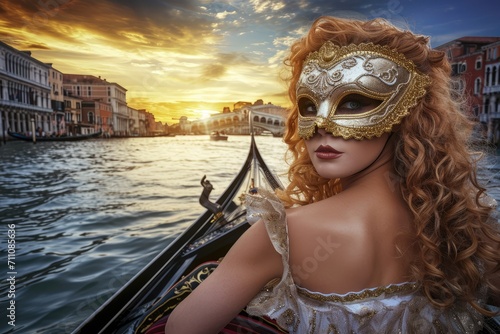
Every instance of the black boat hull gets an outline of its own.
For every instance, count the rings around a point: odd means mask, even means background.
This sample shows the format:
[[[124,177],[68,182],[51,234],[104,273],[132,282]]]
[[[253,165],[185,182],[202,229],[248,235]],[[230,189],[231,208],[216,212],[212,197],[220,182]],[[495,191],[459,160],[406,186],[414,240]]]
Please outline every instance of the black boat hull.
[[[134,333],[138,320],[153,308],[156,302],[185,275],[201,264],[210,261],[215,261],[224,256],[234,243],[249,226],[246,220],[246,211],[239,198],[244,192],[253,187],[257,171],[267,188],[273,189],[280,187],[281,183],[266,166],[252,136],[250,150],[243,166],[233,181],[213,205],[220,208],[219,212],[206,211],[144,268],[100,307],[72,333],[76,334],[83,333]]]
[[[8,131],[8,135],[13,138],[25,141],[31,142],[35,141],[38,142],[44,142],[67,141],[78,141],[85,140],[98,137],[102,135],[102,132],[98,132],[86,135],[67,136],[63,136],[45,137],[36,136],[34,141],[32,136],[26,136],[19,133],[12,132]]]

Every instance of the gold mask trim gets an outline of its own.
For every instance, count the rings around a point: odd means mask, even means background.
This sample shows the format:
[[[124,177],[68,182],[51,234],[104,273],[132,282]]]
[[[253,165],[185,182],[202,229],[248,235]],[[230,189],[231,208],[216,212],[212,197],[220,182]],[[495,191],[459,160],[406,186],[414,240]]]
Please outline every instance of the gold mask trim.
[[[299,111],[298,120],[298,135],[305,140],[311,138],[316,131],[316,127],[323,128],[334,136],[340,136],[347,140],[353,138],[359,140],[380,136],[386,132],[390,132],[393,126],[400,123],[402,118],[409,114],[408,110],[416,105],[418,100],[426,94],[426,88],[430,82],[429,77],[418,72],[414,63],[401,54],[387,47],[370,43],[353,44],[340,47],[328,40],[320,49],[309,54],[305,59],[301,75],[297,84],[297,110],[300,98],[307,98],[315,104],[318,115],[314,116],[302,116]],[[354,93],[381,101],[379,105],[365,113],[350,115],[336,115],[336,110],[341,97]]]

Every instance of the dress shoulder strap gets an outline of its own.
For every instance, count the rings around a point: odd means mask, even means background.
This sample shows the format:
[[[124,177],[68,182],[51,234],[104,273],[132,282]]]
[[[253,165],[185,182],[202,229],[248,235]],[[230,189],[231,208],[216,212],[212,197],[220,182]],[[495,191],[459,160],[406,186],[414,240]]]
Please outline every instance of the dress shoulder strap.
[[[247,195],[245,198],[245,203],[247,210],[247,220],[251,225],[261,219],[262,219],[266,227],[268,234],[273,245],[277,252],[283,256],[288,261],[288,235],[285,210],[283,204],[274,193],[260,188],[257,195]]]

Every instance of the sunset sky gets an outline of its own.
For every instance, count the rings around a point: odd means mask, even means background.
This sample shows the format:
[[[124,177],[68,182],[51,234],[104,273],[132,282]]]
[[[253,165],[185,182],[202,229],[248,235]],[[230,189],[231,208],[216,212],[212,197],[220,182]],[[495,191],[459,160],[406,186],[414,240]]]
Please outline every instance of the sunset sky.
[[[222,110],[225,105],[232,109],[234,103],[240,101],[254,102],[259,99],[288,107],[285,84],[278,79],[283,58],[291,42],[304,34],[311,22],[320,15],[331,15],[359,18],[384,17],[399,25],[403,25],[418,33],[430,36],[433,47],[463,36],[500,36],[499,1],[475,0],[440,1],[436,0],[376,0],[370,1],[348,0],[170,0],[124,0],[2,0],[0,4],[0,40],[17,49],[32,51],[32,56],[44,62],[53,63],[54,67],[64,73],[96,75],[127,88],[127,101],[130,107],[149,110],[160,120],[169,124],[178,122],[172,119],[182,116],[197,119]]]

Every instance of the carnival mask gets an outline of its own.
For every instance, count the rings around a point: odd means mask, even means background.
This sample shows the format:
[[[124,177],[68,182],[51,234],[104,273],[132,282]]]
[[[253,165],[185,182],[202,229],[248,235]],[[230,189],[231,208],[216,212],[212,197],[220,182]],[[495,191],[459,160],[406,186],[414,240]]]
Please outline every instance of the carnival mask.
[[[328,40],[319,50],[309,54],[305,60],[301,74],[296,86],[298,114],[298,135],[305,140],[312,137],[317,128],[323,128],[334,136],[340,136],[347,140],[351,138],[359,140],[380,136],[385,132],[390,132],[393,126],[399,122],[426,92],[425,88],[430,82],[428,77],[417,72],[415,65],[401,54],[387,47],[370,43],[338,47]]]

